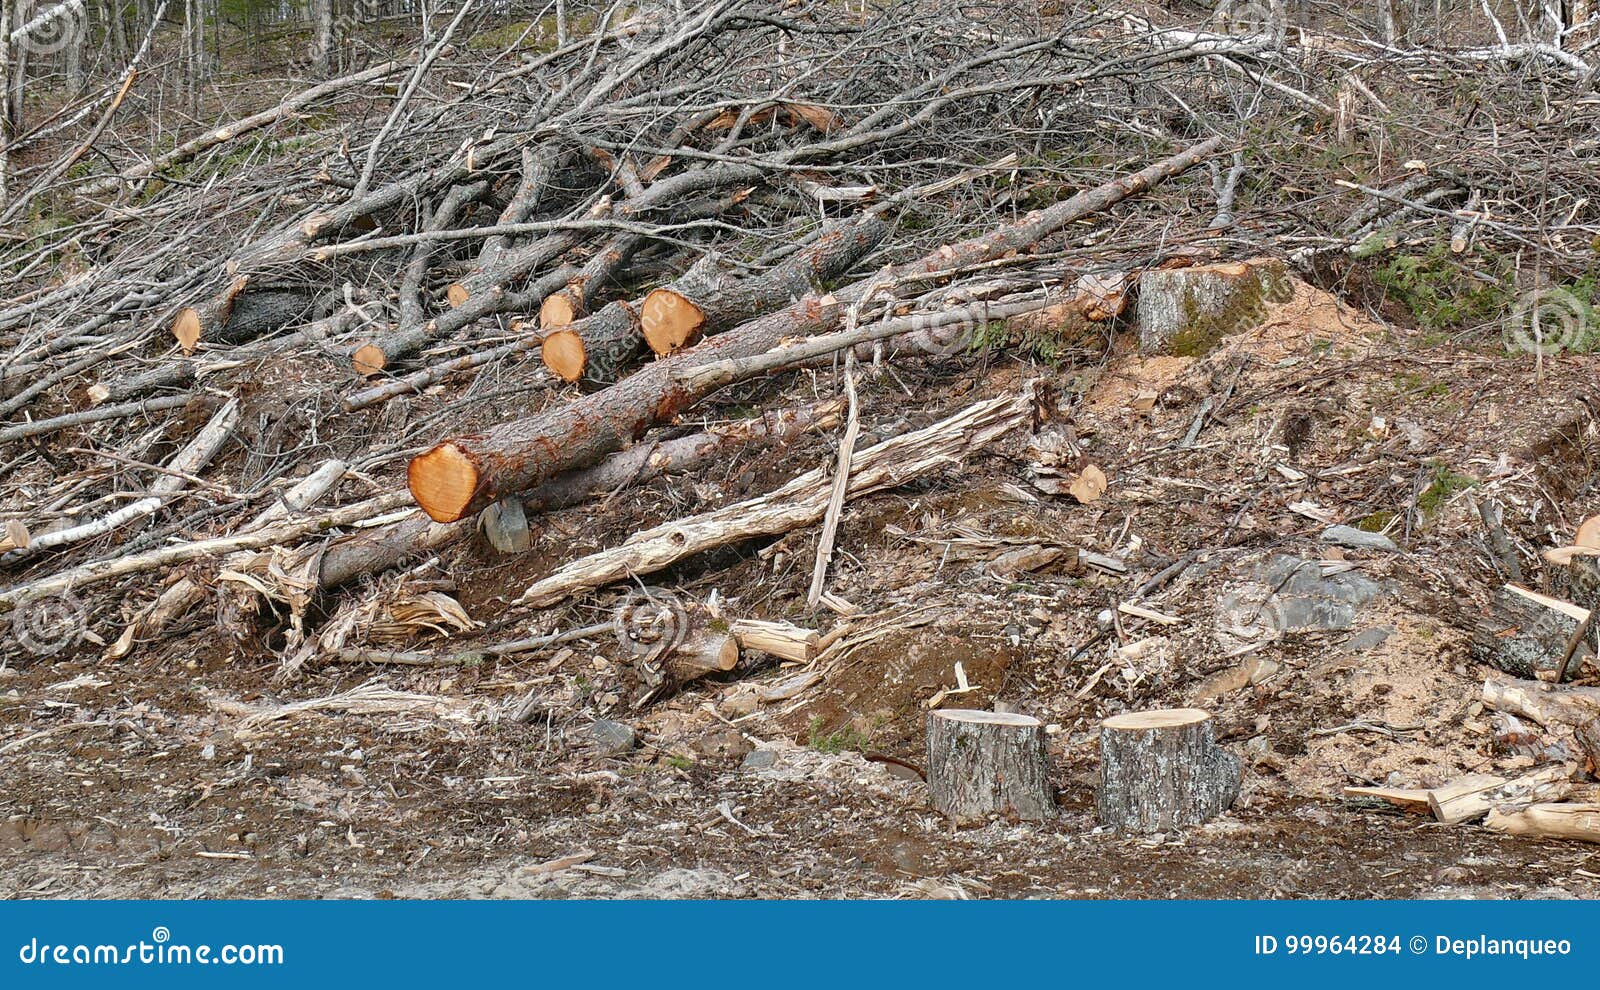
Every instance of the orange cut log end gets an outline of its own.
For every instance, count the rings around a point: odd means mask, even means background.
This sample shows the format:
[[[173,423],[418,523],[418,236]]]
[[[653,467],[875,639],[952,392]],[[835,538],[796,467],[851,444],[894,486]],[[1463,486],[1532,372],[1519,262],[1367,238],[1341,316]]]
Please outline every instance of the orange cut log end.
[[[554,294],[546,298],[540,307],[539,318],[541,329],[548,330],[567,326],[574,322],[579,316],[577,305],[565,292]]]
[[[434,521],[444,523],[456,521],[463,517],[478,488],[479,474],[473,462],[456,444],[445,442],[411,460],[408,466],[408,487],[416,503]]]
[[[447,300],[452,308],[458,308],[466,303],[470,297],[469,290],[463,285],[459,283],[451,283],[446,290]]]
[[[561,329],[545,338],[541,346],[541,357],[544,364],[555,376],[570,383],[582,380],[587,364],[586,350],[582,338],[578,333]]]
[[[383,370],[387,362],[386,356],[382,349],[374,344],[367,344],[356,350],[352,355],[352,362],[355,372],[362,377],[368,377],[377,374]]]
[[[654,353],[665,356],[693,343],[698,339],[705,322],[704,314],[698,306],[673,289],[659,288],[648,293],[641,306],[640,324],[643,335]]]
[[[173,334],[185,355],[193,354],[198,344],[201,334],[201,321],[198,311],[191,307],[185,307],[178,315],[172,327]]]

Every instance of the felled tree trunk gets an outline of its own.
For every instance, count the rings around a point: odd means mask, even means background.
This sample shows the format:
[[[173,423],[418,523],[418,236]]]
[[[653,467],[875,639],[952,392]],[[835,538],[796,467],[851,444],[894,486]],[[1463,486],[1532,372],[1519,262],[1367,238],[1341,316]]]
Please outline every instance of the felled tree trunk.
[[[1556,681],[1568,670],[1574,670],[1592,655],[1589,632],[1592,627],[1592,613],[1590,609],[1509,583],[1495,591],[1488,614],[1478,619],[1474,631],[1474,653],[1477,658],[1501,670],[1519,677]]]
[[[1100,821],[1115,828],[1142,833],[1164,832],[1209,820],[1231,807],[1242,781],[1239,760],[1216,745],[1211,715],[1199,709],[1171,709],[1118,715],[1103,721],[1100,736],[1101,780],[1096,802]]]
[[[1483,702],[1493,709],[1533,720],[1547,726],[1573,726],[1585,724],[1600,715],[1600,688],[1568,686],[1560,687],[1542,682],[1495,677],[1486,680],[1483,689]]]
[[[758,276],[736,280],[716,264],[698,267],[679,281],[648,293],[640,306],[640,327],[646,341],[655,354],[665,355],[789,303],[846,273],[876,243],[848,236],[849,224],[838,224],[818,238],[815,243]]]
[[[790,337],[813,335],[836,327],[851,304],[862,300],[875,285],[936,278],[945,273],[1028,249],[1073,221],[1102,210],[1192,166],[1222,144],[1215,137],[1135,173],[1080,194],[1020,222],[941,249],[921,259],[886,270],[880,277],[856,283],[827,296],[809,295],[782,310],[746,324],[703,345],[659,361],[611,388],[534,417],[505,423],[482,433],[451,438],[413,459],[408,466],[408,486],[416,502],[435,520],[448,523],[476,512],[509,493],[526,491],[563,471],[588,464],[640,437],[653,424],[670,419],[716,387],[689,388],[681,374],[704,363],[759,355]],[[882,225],[870,220],[854,224],[845,236],[875,240],[883,236]]]
[[[1013,815],[1020,820],[1035,821],[1051,818],[1056,812],[1043,724],[1036,719],[1020,714],[967,710],[936,710],[929,714],[927,775],[932,807],[959,824],[981,823],[994,814]]]
[[[1600,804],[1588,803],[1552,804],[1537,804],[1518,810],[1490,812],[1484,824],[1491,830],[1522,837],[1572,840],[1600,843]]]
[[[798,663],[808,663],[816,657],[821,637],[816,631],[795,626],[789,623],[748,619],[738,619],[730,623],[729,630],[739,642],[741,649],[758,651],[780,659]]]
[[[1459,824],[1473,821],[1495,810],[1541,802],[1559,801],[1571,794],[1575,788],[1570,766],[1551,766],[1512,780],[1490,776],[1478,775],[1427,792],[1429,805],[1435,819],[1446,824]]]
[[[740,654],[738,641],[728,631],[711,626],[703,626],[693,630],[666,654],[664,668],[676,683],[683,683],[703,677],[732,670],[738,665]]]
[[[605,383],[613,382],[620,371],[643,350],[637,309],[634,303],[620,300],[610,303],[592,316],[549,333],[541,343],[541,359],[546,368],[563,381],[573,383],[583,380]]]

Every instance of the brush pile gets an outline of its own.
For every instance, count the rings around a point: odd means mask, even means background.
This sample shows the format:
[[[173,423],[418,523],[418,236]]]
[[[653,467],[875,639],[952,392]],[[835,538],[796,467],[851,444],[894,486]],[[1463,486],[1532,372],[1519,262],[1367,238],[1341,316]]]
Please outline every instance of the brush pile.
[[[825,574],[842,501],[950,468],[1053,405],[1030,387],[857,443],[856,366],[950,377],[998,346],[1060,366],[1100,355],[1144,274],[1209,260],[1274,256],[1331,285],[1370,255],[1443,238],[1458,256],[1483,249],[1510,267],[1487,273],[1543,292],[1591,265],[1600,191],[1592,169],[1595,53],[1579,45],[1414,45],[1328,32],[1342,25],[1174,28],[1128,12],[1022,11],[1013,5],[865,4],[717,0],[601,13],[586,32],[550,41],[532,27],[499,49],[470,43],[469,5],[416,52],[292,91],[279,102],[147,157],[92,132],[53,156],[42,141],[11,177],[0,306],[0,499],[7,609],[21,657],[101,645],[111,658],[217,623],[232,644],[269,645],[284,679],[313,662],[380,657],[415,663],[418,644],[484,631],[460,603],[442,552],[525,553],[544,535],[541,517],[653,479],[737,462],[745,450],[845,424],[837,465],[589,555],[551,560],[538,580],[498,591],[528,615],[718,547],[824,523],[809,605],[829,604]],[[710,671],[726,651],[700,634],[725,620],[663,613],[674,648],[695,639]],[[785,396],[793,371],[843,368],[828,397]],[[1463,107],[1445,94],[1469,70],[1496,99]],[[1536,345],[1568,323],[1534,304]],[[1371,168],[1372,184],[1343,179],[1345,156]],[[755,416],[713,412],[717,400],[758,406]],[[137,112],[126,82],[107,112]]]

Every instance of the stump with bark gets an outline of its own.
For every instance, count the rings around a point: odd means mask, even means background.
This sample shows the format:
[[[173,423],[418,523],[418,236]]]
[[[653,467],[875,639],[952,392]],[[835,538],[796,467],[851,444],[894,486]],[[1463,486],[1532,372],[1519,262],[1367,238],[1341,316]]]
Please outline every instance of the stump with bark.
[[[1008,814],[1022,820],[1037,821],[1055,816],[1055,803],[1043,726],[1037,719],[1018,714],[968,710],[941,710],[930,713],[928,725],[928,777],[932,806],[958,824],[983,822],[992,814]]]
[[[1199,709],[1169,709],[1118,715],[1103,721],[1100,734],[1101,780],[1096,802],[1101,823],[1123,830],[1147,833],[1163,832],[1210,820],[1229,808],[1237,796],[1242,778],[1239,760],[1216,745],[1211,715]]]

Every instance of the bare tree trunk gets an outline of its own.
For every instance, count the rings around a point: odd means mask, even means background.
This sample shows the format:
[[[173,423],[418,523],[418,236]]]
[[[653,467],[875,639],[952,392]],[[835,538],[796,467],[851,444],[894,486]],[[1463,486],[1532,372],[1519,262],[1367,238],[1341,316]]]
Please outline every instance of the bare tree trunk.
[[[26,84],[28,44],[24,40],[11,48],[9,75],[5,81],[8,97],[6,119],[10,128],[10,143],[23,133],[23,113]],[[12,22],[14,30],[22,25],[24,12],[19,0],[13,0]]]
[[[123,6],[118,0],[106,0],[107,35],[111,43],[113,58],[118,62],[126,61],[129,51]]]
[[[311,55],[314,71],[319,77],[327,75],[330,70],[330,62],[334,40],[334,0],[312,0],[313,35],[311,49]]]
[[[10,147],[14,134],[11,124],[9,75],[11,59],[10,39],[14,6],[12,0],[0,0],[0,208],[4,208],[9,200],[9,169]]]

